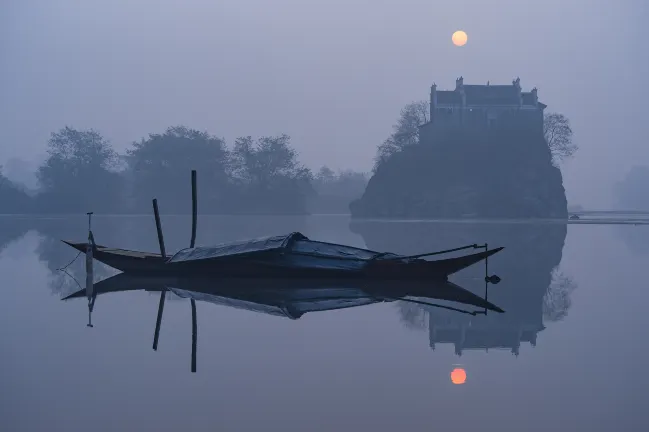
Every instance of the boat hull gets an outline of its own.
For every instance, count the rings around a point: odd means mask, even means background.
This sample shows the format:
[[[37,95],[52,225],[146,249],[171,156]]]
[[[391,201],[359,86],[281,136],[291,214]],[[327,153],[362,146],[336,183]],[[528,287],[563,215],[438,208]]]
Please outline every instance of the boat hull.
[[[217,259],[182,261],[184,262],[167,262],[158,254],[95,246],[92,257],[109,266],[126,273],[184,277],[198,275],[206,277],[275,278],[350,278],[370,280],[408,280],[445,281],[449,275],[479,262],[503,249],[499,248],[459,257],[430,261],[420,259],[416,260],[387,259],[367,260],[345,260],[305,255],[257,254],[253,257],[225,257]],[[81,252],[85,252],[88,243],[80,243],[64,242]]]

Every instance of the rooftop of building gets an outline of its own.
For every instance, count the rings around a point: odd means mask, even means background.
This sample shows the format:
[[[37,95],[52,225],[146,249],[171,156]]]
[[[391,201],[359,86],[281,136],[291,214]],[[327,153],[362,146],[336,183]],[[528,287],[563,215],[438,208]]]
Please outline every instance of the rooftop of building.
[[[464,84],[463,77],[456,79],[456,88],[453,90],[436,90],[436,85],[432,85],[437,97],[437,103],[440,105],[461,105],[462,101],[462,91],[465,95],[467,105],[519,105],[519,93],[524,106],[534,106],[537,101],[540,108],[545,108],[546,106],[538,101],[536,94],[538,90],[535,88],[528,92],[521,91],[520,83],[520,79],[513,80],[511,85],[492,85],[488,82],[486,85]]]

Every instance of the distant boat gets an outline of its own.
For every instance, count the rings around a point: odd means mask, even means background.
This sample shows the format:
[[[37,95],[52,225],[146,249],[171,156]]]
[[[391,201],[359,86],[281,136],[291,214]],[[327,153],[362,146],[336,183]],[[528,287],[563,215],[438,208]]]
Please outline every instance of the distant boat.
[[[578,220],[581,218],[577,215],[573,214],[574,215],[571,215],[569,219],[572,220]]]

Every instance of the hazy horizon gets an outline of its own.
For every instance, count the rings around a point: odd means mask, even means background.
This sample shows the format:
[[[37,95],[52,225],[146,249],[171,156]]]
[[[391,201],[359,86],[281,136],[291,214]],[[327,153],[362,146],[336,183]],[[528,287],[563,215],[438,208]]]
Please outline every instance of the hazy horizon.
[[[540,100],[552,111],[561,112],[571,120],[579,153],[562,167],[568,201],[589,208],[610,208],[612,187],[634,165],[649,163],[645,146],[648,91],[640,79],[649,75],[649,56],[642,55],[649,31],[641,27],[648,17],[649,5],[641,0],[617,2],[576,0],[571,2],[459,1],[454,2],[409,0],[387,4],[367,0],[291,1],[161,1],[145,0],[97,2],[7,0],[0,7],[0,55],[3,77],[0,81],[0,164],[12,158],[34,160],[44,153],[50,133],[66,125],[99,130],[121,153],[134,141],[178,123],[223,137],[231,144],[237,136],[289,134],[304,163],[314,170],[321,166],[370,171],[377,146],[388,136],[402,106],[411,101],[428,98],[430,85],[435,81],[440,89],[453,89],[456,77],[463,75],[466,83],[508,84],[518,76],[525,91],[537,86]],[[453,47],[450,37],[456,29],[465,29],[470,40],[464,48]]]

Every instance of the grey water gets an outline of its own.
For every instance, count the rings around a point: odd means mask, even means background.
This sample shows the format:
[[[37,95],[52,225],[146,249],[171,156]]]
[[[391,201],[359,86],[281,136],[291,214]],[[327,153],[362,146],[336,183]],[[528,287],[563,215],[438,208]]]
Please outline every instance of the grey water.
[[[489,261],[489,270],[503,278],[500,284],[490,288],[489,299],[506,310],[505,314],[473,317],[397,302],[309,314],[294,320],[198,302],[198,372],[190,373],[191,311],[188,300],[168,299],[157,353],[151,349],[159,296],[143,292],[117,293],[98,297],[93,315],[94,328],[87,328],[87,305],[83,299],[62,302],[60,297],[79,288],[73,277],[83,283],[83,258],[68,267],[69,276],[56,270],[74,260],[76,253],[58,240],[86,241],[88,224],[84,217],[36,218],[0,217],[0,345],[0,431],[213,431],[446,430],[557,431],[649,431],[649,376],[647,264],[649,260],[649,227],[598,225],[421,222],[351,222],[347,216],[273,217],[199,217],[197,245],[299,231],[311,238],[379,250],[411,254],[482,242],[507,248]],[[94,217],[93,232],[100,245],[157,252],[157,240],[152,216],[136,217]],[[190,235],[190,217],[162,216],[168,251],[188,246]],[[482,293],[484,268],[479,264],[454,277],[458,284]],[[453,384],[450,373],[458,367],[466,372],[464,384]],[[96,280],[116,272],[97,264]]]

